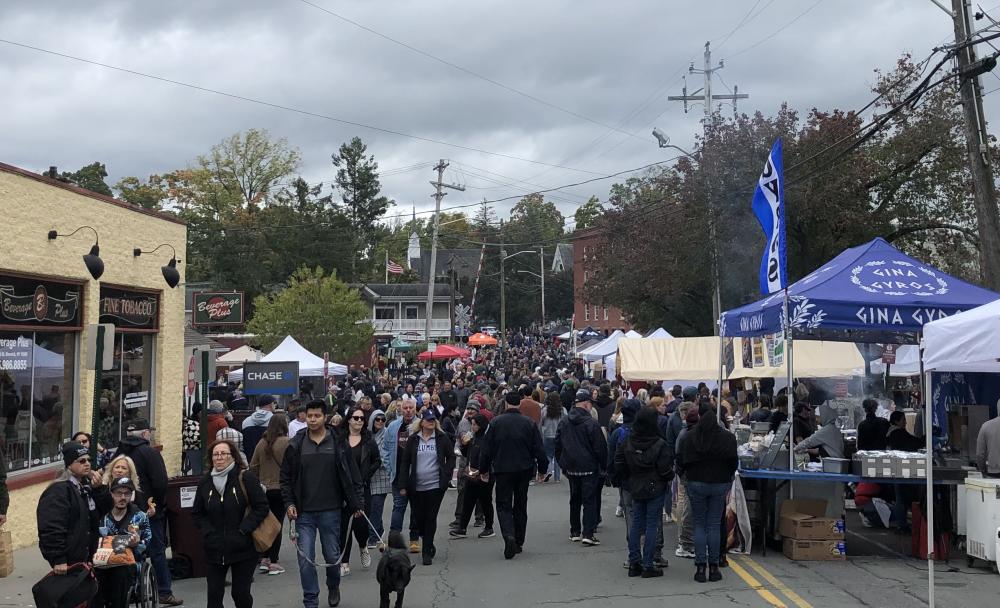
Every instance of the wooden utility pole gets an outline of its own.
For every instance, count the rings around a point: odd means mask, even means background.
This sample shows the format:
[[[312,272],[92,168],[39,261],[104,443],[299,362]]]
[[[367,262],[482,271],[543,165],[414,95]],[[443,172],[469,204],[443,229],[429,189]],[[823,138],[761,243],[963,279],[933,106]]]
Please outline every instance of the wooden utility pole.
[[[964,131],[972,181],[979,237],[980,267],[983,283],[989,289],[1000,290],[1000,213],[997,206],[996,191],[991,164],[985,118],[983,112],[981,87],[978,75],[964,76],[976,62],[974,46],[969,44],[973,30],[968,0],[951,0],[956,44],[960,46],[956,58],[960,76],[960,93],[964,122]]]
[[[430,267],[428,274],[428,290],[425,317],[425,338],[426,342],[431,342],[431,332],[436,273],[437,245],[440,221],[441,201],[446,194],[443,189],[448,188],[464,192],[465,187],[460,185],[448,184],[443,183],[443,172],[449,165],[444,159],[440,159],[439,164],[433,168],[437,171],[437,180],[429,183],[437,189],[432,196],[436,202],[432,236]]]

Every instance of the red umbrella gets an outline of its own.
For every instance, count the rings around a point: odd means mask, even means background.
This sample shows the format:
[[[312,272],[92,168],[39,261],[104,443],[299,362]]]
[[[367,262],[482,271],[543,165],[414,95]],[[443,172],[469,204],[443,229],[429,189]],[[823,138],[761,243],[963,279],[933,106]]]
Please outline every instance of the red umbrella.
[[[461,347],[453,345],[438,345],[434,352],[428,351],[424,351],[418,355],[418,360],[448,359],[469,357],[471,352]]]

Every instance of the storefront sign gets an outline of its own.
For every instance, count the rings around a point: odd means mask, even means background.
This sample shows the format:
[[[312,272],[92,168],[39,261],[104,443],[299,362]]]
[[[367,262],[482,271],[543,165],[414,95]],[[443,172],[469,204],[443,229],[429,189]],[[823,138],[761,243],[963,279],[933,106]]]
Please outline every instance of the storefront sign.
[[[113,323],[120,329],[158,329],[159,299],[158,295],[141,292],[136,292],[102,286],[100,292],[100,323]]]
[[[31,361],[33,341],[30,337],[19,336],[16,338],[0,339],[0,372],[11,371],[29,371],[31,368]]]
[[[80,310],[79,287],[75,285],[28,278],[0,276],[0,325],[52,326],[80,327]]]
[[[243,292],[198,292],[193,295],[193,325],[243,325],[245,309]]]
[[[297,394],[299,390],[299,362],[247,362],[244,367],[243,383],[244,387],[243,394],[250,395],[273,394]]]

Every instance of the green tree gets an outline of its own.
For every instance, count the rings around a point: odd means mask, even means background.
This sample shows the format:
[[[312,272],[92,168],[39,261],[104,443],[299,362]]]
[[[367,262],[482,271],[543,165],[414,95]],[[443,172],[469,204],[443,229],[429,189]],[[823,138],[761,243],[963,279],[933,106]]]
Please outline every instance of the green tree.
[[[132,176],[124,177],[115,184],[114,188],[119,198],[139,207],[152,210],[160,210],[167,197],[166,187],[164,178],[158,175],[152,175],[144,182],[137,177]]]
[[[208,171],[213,181],[242,206],[253,212],[271,202],[283,185],[284,181],[298,169],[301,159],[300,153],[295,149],[290,148],[284,138],[272,139],[266,130],[250,129],[245,134],[237,133],[216,144],[207,155],[199,156],[197,160],[199,168]]]
[[[367,155],[367,147],[360,138],[354,137],[351,141],[341,145],[337,153],[332,156],[332,163],[336,167],[335,184],[341,199],[342,210],[348,219],[355,232],[357,251],[364,259],[371,259],[375,237],[378,233],[378,221],[395,202],[381,194],[381,188],[378,171],[378,165],[373,155]]]
[[[112,190],[104,180],[108,175],[105,164],[97,161],[85,166],[74,172],[62,172],[61,178],[72,182],[78,186],[96,193],[108,196],[112,196]]]
[[[287,287],[273,295],[256,297],[254,304],[254,314],[248,325],[248,331],[256,335],[259,346],[268,351],[289,335],[313,353],[329,352],[332,359],[342,361],[355,357],[369,347],[373,330],[370,323],[361,322],[368,318],[370,311],[358,292],[336,278],[335,273],[326,274],[321,268],[302,267],[291,276]]]
[[[574,215],[575,226],[575,230],[584,230],[592,227],[603,212],[603,208],[596,196],[591,196],[586,202],[577,209]]]
[[[535,193],[524,197],[512,208],[509,221],[505,227],[504,234],[506,242],[517,243],[551,243],[563,236],[564,226],[564,217],[553,202],[544,200],[543,195]]]

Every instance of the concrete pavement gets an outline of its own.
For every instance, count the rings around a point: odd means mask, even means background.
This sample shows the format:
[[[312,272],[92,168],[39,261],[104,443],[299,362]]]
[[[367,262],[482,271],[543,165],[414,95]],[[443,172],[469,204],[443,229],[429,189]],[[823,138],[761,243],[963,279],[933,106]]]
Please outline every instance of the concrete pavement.
[[[623,520],[613,516],[616,492],[609,488],[604,492],[604,522],[597,536],[603,544],[590,548],[568,541],[568,485],[564,483],[532,486],[529,501],[529,527],[524,553],[509,561],[503,559],[501,537],[479,541],[472,533],[464,540],[449,540],[446,529],[439,530],[437,559],[432,567],[416,566],[404,606],[441,608],[562,606],[571,604],[584,608],[643,608],[662,607],[665,601],[681,602],[684,608],[727,606],[807,608],[840,608],[852,606],[897,607],[927,604],[926,563],[908,558],[856,557],[844,562],[793,562],[772,551],[766,556],[730,556],[731,568],[723,570],[723,582],[702,584],[693,582],[693,561],[674,557],[675,526],[669,524],[666,532],[670,565],[662,579],[626,578]],[[966,569],[962,555],[938,566],[937,605],[972,607],[994,605],[1000,590],[1000,578],[987,569]],[[281,551],[286,574],[256,577],[253,590],[256,607],[297,605],[301,597],[293,548],[286,542]],[[31,606],[30,588],[47,570],[34,547],[15,553],[15,575],[0,581],[0,606]],[[374,579],[374,565],[379,557],[376,551],[371,570],[361,569],[356,553],[351,565],[353,573],[342,580],[342,607],[377,606],[378,586]],[[205,605],[205,579],[175,581],[173,591],[191,607]],[[456,492],[448,492],[439,518],[442,528],[451,520]]]

